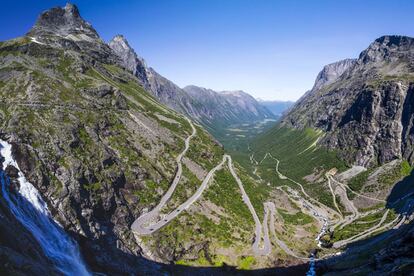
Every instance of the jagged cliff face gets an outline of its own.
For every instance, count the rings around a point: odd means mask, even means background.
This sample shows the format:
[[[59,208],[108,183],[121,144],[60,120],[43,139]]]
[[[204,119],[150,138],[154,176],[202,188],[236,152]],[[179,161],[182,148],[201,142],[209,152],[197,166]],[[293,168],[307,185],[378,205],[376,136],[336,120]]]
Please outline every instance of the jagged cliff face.
[[[322,129],[325,134],[320,144],[339,151],[340,155],[351,163],[367,166],[385,163],[398,158],[404,158],[413,162],[413,147],[414,131],[413,127],[414,57],[414,39],[409,37],[395,36],[385,36],[378,39],[362,52],[357,60],[347,60],[329,65],[319,74],[313,89],[305,95],[283,119],[282,124],[299,128],[312,127]]]
[[[253,220],[240,195],[237,184],[225,169],[218,172],[211,189],[179,217],[152,235],[142,237],[134,234],[130,228],[135,219],[156,206],[169,187],[177,169],[177,157],[184,149],[184,140],[193,132],[190,123],[183,115],[165,106],[155,99],[153,89],[165,97],[166,102],[176,101],[187,111],[198,105],[188,104],[172,91],[178,89],[185,99],[191,99],[186,92],[144,65],[143,60],[129,52],[128,46],[122,38],[110,47],[101,40],[92,26],[83,20],[75,6],[69,4],[62,8],[54,8],[42,14],[28,35],[0,43],[0,139],[12,144],[12,154],[23,174],[38,190],[54,218],[77,242],[89,269],[111,275],[160,275],[166,267],[154,262],[171,263],[181,260],[203,261],[200,256],[213,256],[225,245],[224,254],[230,264],[237,266],[251,250]],[[23,254],[24,243],[36,240],[33,233],[24,229],[7,211],[5,203],[0,200],[0,244],[0,254],[7,255],[0,263],[8,266],[3,274],[54,274],[53,263],[43,254],[39,245],[34,242],[26,248],[30,251]],[[197,130],[182,161],[182,176],[176,189],[162,212],[167,213],[195,193],[210,170],[221,162],[224,154],[223,148],[198,124],[194,124]],[[246,190],[258,190],[257,186],[238,165],[237,171],[245,181]],[[253,194],[258,205],[262,205],[258,198],[266,196],[262,190]],[[257,262],[257,266],[267,266],[271,260],[265,259]],[[19,195],[18,186],[10,190],[11,197]],[[125,64],[124,56],[135,59],[136,63]],[[239,102],[240,93],[232,96]],[[139,77],[146,75],[146,83]],[[19,242],[12,241],[22,236]]]
[[[188,86],[182,89],[172,82],[159,74],[152,68],[148,67],[143,59],[139,57],[131,47],[123,36],[117,35],[109,42],[109,46],[114,50],[121,59],[124,67],[133,73],[140,81],[143,86],[150,91],[159,101],[175,110],[188,115],[202,123],[214,128],[212,122],[217,121],[224,123],[239,123],[262,120],[266,118],[274,118],[274,115],[265,108],[259,105],[257,101],[248,94],[241,91],[233,92],[219,92],[195,86]]]
[[[117,35],[108,43],[109,47],[121,58],[123,66],[137,77],[143,87],[148,90],[150,89],[150,85],[148,80],[148,76],[147,67],[144,60],[138,56],[135,52],[130,49],[132,49],[125,38],[121,35]]]
[[[141,248],[130,229],[132,222],[147,208],[153,207],[165,191],[176,169],[175,157],[182,151],[184,140],[191,132],[191,127],[184,117],[160,104],[139,85],[137,78],[124,69],[119,57],[99,37],[94,29],[80,17],[77,8],[69,4],[64,8],[55,8],[43,13],[27,36],[0,43],[0,138],[13,144],[13,155],[26,177],[39,190],[56,220],[77,240],[91,270],[117,275],[150,273],[158,268],[143,260]],[[210,162],[214,164],[222,159],[222,150],[203,129],[198,127],[198,133],[204,133],[203,141],[196,140],[189,151],[193,155],[187,159],[195,164]],[[9,248],[0,249],[0,254],[9,254],[10,264],[23,264],[42,259],[39,264],[48,264],[35,242],[28,248],[27,261],[23,262],[24,255],[15,253],[23,248],[19,242]],[[9,218],[1,220],[2,240],[16,238],[5,223],[16,224],[5,210],[0,210],[0,215]],[[28,233],[16,226],[16,231],[24,242],[34,240]],[[48,267],[33,267],[30,273],[48,271]],[[5,209],[4,204],[0,200],[0,208]]]
[[[64,8],[57,7],[42,13],[38,18],[35,24],[26,36],[32,40],[40,44],[46,44],[55,47],[60,47],[64,49],[76,51],[82,51],[88,54],[89,58],[98,58],[106,62],[111,63],[119,62],[118,58],[111,50],[101,39],[93,27],[87,22],[81,18],[77,7],[71,4],[67,4]]]
[[[94,40],[100,40],[99,36],[90,24],[81,18],[77,7],[71,4],[67,4],[64,8],[57,7],[45,12],[40,15],[32,29],[29,31],[28,36],[44,36],[49,35],[72,39],[77,36]]]
[[[313,89],[314,90],[320,89],[323,86],[329,85],[330,84],[337,80],[347,69],[355,65],[356,61],[355,59],[346,59],[330,64],[326,65],[318,75],[315,81],[315,83]]]

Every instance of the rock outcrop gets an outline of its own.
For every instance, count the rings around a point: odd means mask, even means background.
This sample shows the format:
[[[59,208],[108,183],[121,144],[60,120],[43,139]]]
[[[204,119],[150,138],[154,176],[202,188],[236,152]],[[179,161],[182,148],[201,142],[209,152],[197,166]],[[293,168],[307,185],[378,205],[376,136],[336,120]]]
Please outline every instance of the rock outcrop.
[[[356,61],[355,59],[347,59],[326,65],[318,75],[317,75],[314,86],[311,90],[316,90],[322,88],[320,87],[328,85],[334,82],[349,68],[355,65]]]
[[[89,57],[103,59],[109,63],[118,63],[120,62],[118,58],[109,47],[99,36],[95,29],[81,17],[78,8],[74,5],[69,3],[64,7],[56,7],[42,13],[38,18],[35,24],[26,35],[29,38],[36,43],[68,50],[78,51],[80,50],[88,54]]]
[[[152,89],[149,82],[149,69],[143,59],[137,55],[128,42],[122,35],[116,35],[108,44],[111,49],[121,58],[123,66],[137,77],[140,82],[142,86],[148,90]]]
[[[132,223],[145,209],[154,205],[163,192],[162,188],[149,188],[147,184],[169,183],[176,167],[175,156],[181,149],[182,142],[191,130],[190,125],[182,116],[158,103],[138,84],[138,79],[124,69],[119,57],[101,40],[92,26],[82,19],[76,7],[69,4],[62,8],[54,8],[43,13],[27,36],[0,43],[0,137],[13,145],[13,157],[28,180],[38,189],[56,221],[78,242],[89,268],[93,271],[116,275],[154,274],[161,267],[156,263],[145,260],[141,255],[141,249],[130,228]],[[6,218],[0,221],[1,243],[0,254],[10,256],[1,260],[6,274],[24,273],[37,274],[55,274],[33,237],[4,210],[0,210],[0,214]],[[208,147],[219,147],[207,136],[206,143],[198,147],[202,152]],[[7,174],[15,175],[14,167],[7,167]],[[18,191],[18,187],[12,182],[11,189]],[[26,254],[23,246],[25,242],[29,243]],[[222,157],[211,155],[211,161]],[[5,208],[1,200],[0,208]],[[26,265],[35,265],[28,269]]]
[[[312,127],[322,129],[325,133],[324,138],[320,140],[319,144],[339,151],[340,155],[350,163],[367,166],[385,163],[397,158],[403,158],[414,162],[413,151],[413,142],[414,136],[413,122],[414,118],[413,107],[414,79],[414,38],[399,36],[384,36],[374,41],[366,50],[362,52],[357,60],[346,60],[326,66],[318,76],[314,88],[310,91],[298,102],[282,120],[282,124],[296,128]]]

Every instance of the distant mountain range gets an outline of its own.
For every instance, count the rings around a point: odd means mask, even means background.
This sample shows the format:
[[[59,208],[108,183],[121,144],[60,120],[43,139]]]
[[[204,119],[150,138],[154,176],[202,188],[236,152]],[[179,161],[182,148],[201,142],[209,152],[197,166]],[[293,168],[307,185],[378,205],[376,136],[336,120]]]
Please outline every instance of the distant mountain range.
[[[309,274],[346,275],[411,275],[413,270],[414,226],[414,38],[403,36],[384,36],[375,40],[355,59],[349,59],[326,65],[318,75],[312,88],[295,103],[258,101],[243,91],[216,91],[195,86],[181,88],[149,67],[119,34],[106,44],[92,26],[82,18],[76,6],[69,4],[42,13],[26,35],[0,43],[0,275],[228,275],[304,275],[309,268]],[[216,141],[210,133],[232,145],[230,150]]]
[[[275,116],[279,117],[283,115],[283,113],[289,109],[294,103],[293,101],[282,101],[276,100],[272,101],[266,100],[258,99],[256,100],[260,103],[259,104],[265,107],[272,112]]]
[[[242,91],[227,91],[219,92],[204,88],[199,87],[192,85],[182,88],[178,86],[171,81],[157,73],[153,68],[147,66],[143,58],[139,57],[123,35],[117,35],[108,44],[111,48],[121,59],[125,67],[135,75],[140,81],[143,87],[149,91],[162,103],[173,109],[189,116],[197,121],[214,129],[224,127],[236,123],[246,123],[268,119],[274,119],[276,116],[265,107],[261,105],[250,95]]]

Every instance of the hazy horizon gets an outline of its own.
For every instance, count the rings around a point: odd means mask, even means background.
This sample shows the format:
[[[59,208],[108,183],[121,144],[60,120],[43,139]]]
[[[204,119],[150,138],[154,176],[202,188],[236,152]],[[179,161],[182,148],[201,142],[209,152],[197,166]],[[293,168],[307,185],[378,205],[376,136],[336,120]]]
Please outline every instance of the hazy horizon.
[[[265,100],[295,101],[312,87],[315,77],[324,65],[346,58],[356,58],[372,41],[383,35],[394,34],[412,36],[414,27],[410,14],[414,7],[414,3],[407,1],[366,1],[362,2],[354,0],[344,2],[332,1],[309,2],[305,1],[250,1],[244,0],[214,1],[164,1],[70,1],[79,7],[82,16],[91,23],[105,41],[109,41],[115,34],[123,34],[139,55],[145,59],[148,65],[181,87],[188,85],[195,85],[219,91],[242,90],[257,98]],[[11,26],[0,31],[0,40],[5,40],[24,35],[34,23],[39,13],[53,6],[64,6],[67,1],[42,1],[28,2],[22,5],[14,1],[4,1],[0,19],[4,26]],[[18,17],[13,11],[19,11]]]

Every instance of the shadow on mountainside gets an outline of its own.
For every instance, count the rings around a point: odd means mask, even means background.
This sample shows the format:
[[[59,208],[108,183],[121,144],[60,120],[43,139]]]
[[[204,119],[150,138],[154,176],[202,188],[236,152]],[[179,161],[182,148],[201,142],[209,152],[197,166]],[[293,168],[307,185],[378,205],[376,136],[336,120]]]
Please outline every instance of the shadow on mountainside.
[[[165,264],[148,260],[140,256],[127,253],[115,247],[112,251],[111,254],[112,259],[105,260],[108,262],[117,263],[115,266],[102,266],[103,262],[97,263],[93,251],[90,246],[94,246],[97,241],[83,241],[79,240],[79,243],[84,259],[91,271],[95,273],[102,273],[108,275],[189,275],[200,275],[204,276],[211,275],[305,275],[308,268],[308,263],[298,265],[283,267],[266,268],[253,270],[240,270],[235,267],[224,264],[222,267],[197,267],[172,264]]]
[[[395,184],[389,195],[387,198],[386,208],[393,209],[396,213],[401,214],[407,211],[408,206],[404,206],[404,203],[409,201],[410,199],[414,199],[414,169],[410,175],[402,179],[402,180]]]
[[[339,256],[335,256],[325,260],[319,261],[317,265],[318,273],[333,273],[336,275],[346,275],[359,271],[380,271],[384,272],[394,269],[394,262],[401,262],[398,260],[414,260],[414,223],[404,224],[398,229],[390,229],[384,232],[356,242],[347,245],[344,249],[344,253]],[[171,264],[168,265],[148,260],[142,257],[126,253],[115,246],[111,255],[117,257],[107,261],[116,262],[128,272],[143,274],[153,275],[156,270],[156,274],[179,275],[305,275],[309,267],[308,263],[286,267],[279,267],[251,270],[239,270],[235,267],[225,265],[222,267],[194,267]],[[410,214],[409,200],[414,200],[414,173],[412,173],[400,181],[394,186],[387,199],[386,207],[392,209],[400,216]],[[79,242],[86,260],[88,264],[93,271],[111,274],[117,274],[121,271],[109,271],[107,266],[101,267],[102,263],[99,264],[94,261],[95,257],[87,255],[93,254],[93,250],[87,250],[90,246],[94,247],[100,241],[84,241],[80,240]],[[404,273],[406,269],[412,268],[409,264],[398,269]]]
[[[372,236],[365,239],[348,244],[344,249],[344,253],[319,262],[317,265],[319,274],[332,273],[332,275],[350,275],[356,273],[368,274],[373,272],[387,274],[392,271],[399,275],[413,275],[414,267],[414,222],[412,221],[406,224],[403,224],[397,229],[390,228],[389,230]],[[408,176],[407,176],[394,185],[386,201],[386,207],[393,210],[401,219],[404,215],[408,218],[413,212],[414,206],[414,171]]]
[[[7,185],[5,180],[7,176],[0,174],[1,185],[0,190],[0,235],[0,275],[31,275],[61,274],[54,268],[55,264],[44,252],[44,247],[39,243],[38,239],[45,241],[56,247],[52,257],[59,258],[59,262],[75,261],[70,254],[73,251],[61,252],[57,251],[71,248],[62,246],[60,241],[56,240],[57,237],[63,237],[65,231],[52,219],[37,209],[11,185]],[[171,264],[164,264],[148,260],[140,256],[125,252],[117,247],[122,247],[117,242],[104,239],[91,240],[71,231],[65,232],[76,240],[79,246],[81,257],[90,271],[94,273],[101,273],[105,275],[230,275],[304,275],[307,269],[307,264],[297,265],[298,266],[272,268],[247,271],[238,270],[234,267],[226,265],[219,267],[194,267]],[[33,228],[29,229],[16,219],[10,208],[10,202],[17,204],[16,206],[26,206],[27,210],[19,210],[20,213],[37,219],[30,224]],[[59,231],[59,236],[48,235],[55,232]],[[45,220],[49,225],[40,224]],[[11,198],[8,204],[5,199]],[[36,238],[33,233],[38,234]],[[0,173],[4,172],[0,168]]]

